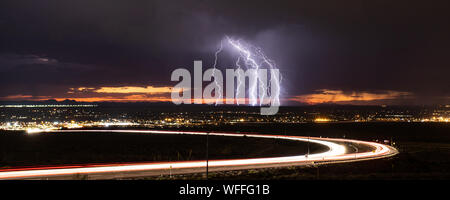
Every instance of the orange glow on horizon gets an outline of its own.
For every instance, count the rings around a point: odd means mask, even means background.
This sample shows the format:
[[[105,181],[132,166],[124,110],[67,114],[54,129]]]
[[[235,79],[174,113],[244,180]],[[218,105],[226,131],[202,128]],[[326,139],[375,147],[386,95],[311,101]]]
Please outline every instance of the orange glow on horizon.
[[[368,102],[378,100],[383,100],[394,99],[410,95],[412,94],[407,92],[390,91],[386,91],[382,93],[357,92],[346,93],[341,90],[333,90],[323,89],[318,91],[314,94],[310,94],[295,96],[289,100],[310,104],[333,103],[346,103],[354,101],[361,101]]]
[[[126,86],[122,87],[102,87],[96,90],[93,90],[93,92],[98,93],[122,93],[120,94],[127,93],[139,93],[152,94],[167,93],[171,93],[172,91],[172,87],[155,87],[151,86],[143,87]]]
[[[327,118],[317,118],[313,121],[316,122],[330,122],[331,120]]]
[[[155,97],[151,98],[147,97],[142,97],[139,95],[132,95],[123,98],[111,97],[90,97],[70,98],[51,98],[57,101],[72,100],[74,100],[78,102],[147,102],[145,101],[152,102],[167,102],[172,100],[170,98],[162,97]],[[39,99],[42,100],[49,100],[47,99]]]
[[[172,99],[169,97],[160,96],[156,97],[150,97],[143,95],[128,95],[130,96],[118,97],[113,97],[109,96],[105,97],[77,97],[73,98],[69,97],[55,98],[50,98],[57,101],[71,100],[74,100],[78,102],[172,102]],[[217,100],[217,99],[212,98],[210,99],[202,99],[202,104],[215,104]],[[226,104],[227,99],[223,97],[222,101],[218,100],[224,105],[228,105]],[[51,100],[48,98],[44,98],[42,99],[32,99],[38,101]],[[240,99],[246,102],[245,104],[248,104],[249,100],[248,98],[243,98],[245,99]],[[229,105],[236,105],[237,99],[232,99],[234,100],[234,104],[228,104]],[[194,104],[194,98],[190,99],[191,104]]]

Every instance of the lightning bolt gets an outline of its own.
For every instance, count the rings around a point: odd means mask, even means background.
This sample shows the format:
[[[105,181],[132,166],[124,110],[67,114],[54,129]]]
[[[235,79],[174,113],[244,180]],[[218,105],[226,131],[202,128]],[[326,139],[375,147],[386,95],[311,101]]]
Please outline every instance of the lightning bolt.
[[[280,86],[282,79],[281,73],[280,75],[280,79],[278,79],[278,77],[271,74],[271,78],[275,79],[275,83],[277,83],[277,84],[273,86],[271,81],[268,82],[270,88],[271,87],[276,87],[279,89],[275,90],[278,92],[274,95],[274,103],[275,101],[276,105],[280,105],[279,97],[280,93]],[[264,62],[264,63],[268,65],[270,69],[276,69],[276,65],[274,61],[270,59],[266,56],[262,52],[260,49],[259,52]],[[271,92],[270,89],[269,92]]]
[[[239,63],[242,58],[245,62],[245,67],[255,69],[254,76],[258,77],[258,70],[264,66],[266,66],[270,69],[276,69],[276,65],[274,61],[270,59],[263,53],[261,49],[248,44],[244,44],[239,40],[234,40],[226,35],[226,39],[231,46],[238,50],[240,56],[236,62],[236,66],[240,69]],[[259,78],[253,84],[249,86],[249,90],[250,104],[254,106],[257,102],[258,93],[257,95],[257,87],[259,81],[259,89],[262,95],[259,100],[259,105],[263,104],[263,101],[268,91],[264,84]],[[272,86],[272,81],[269,81],[269,87],[278,87],[277,94],[274,94],[274,101],[279,104],[279,92],[281,77],[278,81],[278,77],[271,74],[271,78],[275,79],[276,85]],[[237,95],[241,92],[238,87]],[[238,85],[243,83],[238,82]]]
[[[215,53],[215,58],[213,67],[213,71],[212,75],[215,77],[216,77],[216,73],[217,69],[216,67],[218,62],[218,56],[221,51],[222,51],[223,47],[223,42],[221,41],[218,49]],[[215,93],[217,97],[216,96],[216,101],[215,105],[217,106],[218,102],[223,99],[222,90],[221,86],[218,83],[216,79],[217,78],[214,78],[214,82],[218,89],[219,90]]]
[[[240,54],[240,55],[245,61],[245,65],[251,67],[255,69],[253,76],[258,77],[258,73],[259,65],[256,60],[252,57],[252,52],[243,45],[241,43],[238,39],[237,41],[231,39],[230,37],[226,36],[228,43],[232,45],[235,49],[237,49]],[[249,86],[249,90],[250,104],[254,106],[257,102],[257,93],[256,95],[257,89],[257,82],[253,82],[253,84]]]
[[[236,61],[235,65],[237,66],[238,71],[237,75],[238,74],[237,81],[238,83],[235,95],[235,97],[239,97],[240,91],[241,90],[239,90],[242,84],[241,79],[240,81],[241,75],[241,73],[239,73],[241,71],[238,69],[241,69],[241,67],[239,63],[241,59],[241,57],[239,56]],[[239,100],[235,102],[237,102],[237,105],[239,105]]]
[[[272,103],[279,105],[279,100],[280,82],[282,78],[280,74],[280,80],[278,80],[278,76],[276,76],[272,73],[270,76],[271,80],[265,80],[268,81],[268,86],[267,88],[265,83],[259,78],[258,71],[264,67],[269,69],[271,73],[273,71],[270,69],[277,69],[275,62],[266,56],[261,49],[244,42],[240,40],[235,40],[225,35],[225,40],[223,38],[220,42],[219,48],[215,51],[214,56],[214,60],[212,76],[216,77],[217,67],[219,55],[223,49],[223,42],[225,41],[234,48],[238,51],[239,55],[236,60],[235,64],[238,70],[237,77],[237,82],[238,86],[235,92],[235,97],[238,97],[240,93],[246,91],[239,91],[242,85],[241,78],[244,74],[239,73],[242,68],[241,63],[242,61],[246,69],[254,69],[252,76],[256,77],[256,81],[252,81],[249,86],[249,97],[251,105],[256,105],[259,98],[259,105],[261,106],[268,92],[272,92],[268,88],[276,87],[277,94],[270,94],[274,98]],[[216,101],[215,105],[217,105],[219,101],[223,101],[222,87],[214,77],[214,83],[218,89],[216,93]],[[272,85],[272,79],[275,79],[274,83],[277,85]],[[260,95],[258,95],[258,88],[260,92]],[[239,106],[239,99],[237,103]]]

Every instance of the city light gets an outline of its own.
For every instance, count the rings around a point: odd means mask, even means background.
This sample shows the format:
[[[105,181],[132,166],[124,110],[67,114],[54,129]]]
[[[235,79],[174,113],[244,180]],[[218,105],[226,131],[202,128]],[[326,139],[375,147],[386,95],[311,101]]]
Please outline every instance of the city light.
[[[318,122],[330,122],[331,120],[327,118],[317,118],[313,121]]]

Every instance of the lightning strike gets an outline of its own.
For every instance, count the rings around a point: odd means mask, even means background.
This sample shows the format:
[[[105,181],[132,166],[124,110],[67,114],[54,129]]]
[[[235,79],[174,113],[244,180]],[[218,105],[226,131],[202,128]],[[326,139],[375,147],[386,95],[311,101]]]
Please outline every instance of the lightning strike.
[[[238,82],[237,88],[235,94],[236,97],[239,97],[241,92],[240,89],[242,85],[241,78],[243,75],[240,70],[241,70],[241,67],[239,63],[241,59],[241,57],[239,56],[236,61],[235,65],[236,65],[238,70],[237,75],[238,76],[237,79],[237,84]],[[237,105],[239,105],[239,100],[236,101]],[[244,94],[245,96],[245,91]]]
[[[249,97],[251,105],[256,105],[259,97],[259,104],[260,106],[265,103],[264,100],[269,91],[266,86],[265,81],[258,72],[264,65],[270,69],[276,69],[276,66],[273,60],[269,59],[262,51],[261,49],[248,44],[242,44],[241,40],[234,40],[227,36],[226,35],[226,39],[231,46],[239,52],[238,60],[236,62],[236,66],[240,69],[239,61],[243,58],[246,67],[248,68],[255,69],[252,76],[258,77],[258,81],[253,83],[249,87]],[[273,82],[276,84],[272,86],[272,82],[273,81],[269,81],[268,86],[277,88],[275,91],[278,91],[274,95],[274,103],[280,105],[279,96],[280,85],[281,77],[279,81],[277,76],[271,72],[271,79],[276,79]],[[243,91],[239,91],[239,85],[236,93],[238,94]],[[257,89],[259,84],[259,94],[258,96]],[[238,86],[240,83],[238,81]],[[257,62],[260,61],[260,63]]]
[[[238,69],[226,69],[227,97],[224,101],[228,104],[246,104],[246,77],[249,81],[248,92],[249,104],[255,106],[258,102],[261,109],[261,115],[273,115],[277,113],[280,103],[279,99],[280,81],[281,77],[275,63],[264,54],[261,49],[255,47],[240,40],[234,40],[226,35],[226,38],[221,40],[219,48],[214,52],[214,62],[212,68],[208,69],[203,73],[202,62],[198,60],[194,61],[194,70],[193,91],[194,97],[193,101],[196,105],[204,103],[211,104],[215,101],[215,105],[224,104],[223,91],[223,74],[218,68],[219,54],[224,50],[224,42],[230,46],[233,50],[237,50],[238,54],[235,65]],[[191,94],[192,96],[191,83],[191,74],[187,69],[179,68],[172,72],[171,81],[179,81],[179,83],[173,87],[171,94],[172,102],[178,105],[182,103],[187,104],[192,104]],[[203,89],[202,81],[212,81]],[[237,78],[237,89],[235,89],[235,78]],[[270,80],[267,79],[270,75]]]
[[[221,40],[219,48],[215,53],[215,58],[213,68],[213,77],[217,77],[216,72],[217,74],[217,72],[218,54],[222,51],[223,47],[223,44]],[[214,82],[218,89],[217,93],[216,91],[215,94],[216,100],[215,105],[217,105],[223,98],[222,92],[222,88],[220,84],[217,82],[216,78],[214,78]]]

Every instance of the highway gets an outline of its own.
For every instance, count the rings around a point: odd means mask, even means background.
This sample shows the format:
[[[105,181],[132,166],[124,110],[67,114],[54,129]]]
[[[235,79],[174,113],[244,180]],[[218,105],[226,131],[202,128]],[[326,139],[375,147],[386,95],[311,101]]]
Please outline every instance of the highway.
[[[348,139],[327,138],[296,136],[237,133],[221,133],[216,132],[208,134],[213,136],[236,137],[247,137],[277,139],[316,143],[328,147],[327,151],[306,155],[259,158],[233,159],[219,160],[209,160],[208,165],[209,171],[222,171],[277,167],[294,166],[320,164],[327,164],[384,158],[396,155],[399,152],[391,146],[378,143]],[[201,160],[197,161],[160,162],[138,163],[102,164],[41,167],[26,168],[6,169],[0,170],[0,179],[55,179],[59,180],[68,179],[72,179],[78,175],[83,175],[87,176],[89,180],[100,179],[113,179],[154,176],[195,173],[205,172],[206,164],[206,160]],[[153,134],[176,134],[199,135],[206,135],[206,132],[170,131],[148,130],[50,130],[45,132],[53,132],[57,133],[72,132],[105,132],[128,133]],[[364,145],[374,150],[362,152],[357,151],[356,153],[348,152],[348,144]],[[34,131],[29,134],[39,134],[39,131]]]

